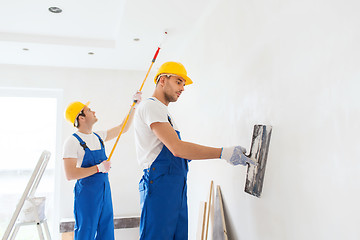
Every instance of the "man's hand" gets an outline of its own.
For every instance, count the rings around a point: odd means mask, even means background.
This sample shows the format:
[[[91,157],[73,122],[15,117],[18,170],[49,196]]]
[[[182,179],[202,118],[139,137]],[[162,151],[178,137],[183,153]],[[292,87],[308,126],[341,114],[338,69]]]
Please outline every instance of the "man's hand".
[[[220,157],[221,159],[225,159],[229,164],[234,165],[242,165],[246,166],[247,163],[254,165],[256,165],[256,163],[251,159],[245,156],[244,153],[246,153],[246,149],[240,146],[234,146],[232,147],[227,147],[222,148],[221,156]]]
[[[141,99],[142,93],[143,92],[138,92],[140,91],[136,92],[133,96],[133,101],[137,104],[139,104],[141,102],[142,98]]]
[[[97,165],[96,164],[98,171],[99,172],[106,173],[110,171],[111,165],[111,161],[104,160],[104,161]]]

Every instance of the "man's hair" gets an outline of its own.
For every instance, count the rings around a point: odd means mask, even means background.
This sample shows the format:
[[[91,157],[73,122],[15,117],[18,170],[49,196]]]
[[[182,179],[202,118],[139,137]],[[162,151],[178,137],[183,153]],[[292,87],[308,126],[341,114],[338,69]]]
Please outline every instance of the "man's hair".
[[[76,118],[74,122],[74,126],[77,128],[79,128],[80,123],[79,122],[79,118],[80,116],[84,116],[85,118],[85,114],[82,109]]]

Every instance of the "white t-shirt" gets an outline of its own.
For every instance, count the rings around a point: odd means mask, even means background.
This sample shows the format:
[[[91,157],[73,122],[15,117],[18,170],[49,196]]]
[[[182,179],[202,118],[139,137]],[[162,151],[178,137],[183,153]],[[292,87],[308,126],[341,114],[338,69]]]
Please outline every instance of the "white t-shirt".
[[[83,158],[85,154],[85,152],[83,148],[78,140],[75,136],[71,135],[72,136],[69,136],[65,142],[63,152],[63,158],[76,158],[77,160],[77,167],[80,168],[82,164]],[[91,134],[87,134],[81,133],[78,130],[76,133],[86,144],[90,150],[97,150],[101,149],[101,144],[98,137],[92,132]],[[107,131],[96,131],[96,132],[100,137],[104,142],[105,140],[107,135]]]
[[[176,125],[173,119],[168,111],[168,107],[154,97],[152,97],[142,101],[139,105],[135,114],[134,121],[135,137],[137,156],[138,161],[140,165],[144,169],[149,168],[153,162],[157,157],[161,151],[164,145],[151,130],[150,125],[155,122],[169,122],[169,116],[172,124],[175,130],[178,130]]]

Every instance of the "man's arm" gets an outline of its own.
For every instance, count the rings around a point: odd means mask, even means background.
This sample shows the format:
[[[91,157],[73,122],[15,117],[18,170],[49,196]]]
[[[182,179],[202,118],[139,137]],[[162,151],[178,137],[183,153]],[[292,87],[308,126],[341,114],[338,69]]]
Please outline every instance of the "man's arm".
[[[135,109],[141,101],[142,92],[137,91],[133,96],[133,100],[135,103],[131,110],[128,121],[125,127],[124,128],[123,133],[127,132],[130,127],[134,117]],[[118,126],[108,130],[107,132],[107,136],[105,140],[106,141],[110,140],[118,136],[119,135],[124,123],[126,119],[126,117],[125,117],[122,123]]]
[[[149,125],[154,133],[165,146],[171,151],[174,156],[192,160],[211,159],[220,158],[222,148],[216,148],[204,146],[180,140],[176,132],[171,125],[167,122],[156,122]]]
[[[85,168],[76,168],[77,160],[76,158],[63,158],[64,162],[64,166],[67,180],[71,180],[84,178],[94,174],[98,172],[98,169],[96,165],[91,167]]]
[[[109,171],[111,167],[111,161],[104,161],[100,163],[100,164],[85,168],[77,168],[76,166],[77,162],[77,158],[63,158],[64,162],[64,166],[67,180],[81,179],[90,176],[99,172],[101,172],[105,173]]]
[[[107,141],[113,139],[118,136],[121,130],[126,119],[126,117],[125,117],[122,123],[119,125],[115,127],[108,130],[107,131],[107,135],[105,139],[105,141]],[[133,120],[134,115],[135,111],[135,108],[133,108],[131,112],[127,123],[123,131],[123,133],[127,132],[130,127]]]

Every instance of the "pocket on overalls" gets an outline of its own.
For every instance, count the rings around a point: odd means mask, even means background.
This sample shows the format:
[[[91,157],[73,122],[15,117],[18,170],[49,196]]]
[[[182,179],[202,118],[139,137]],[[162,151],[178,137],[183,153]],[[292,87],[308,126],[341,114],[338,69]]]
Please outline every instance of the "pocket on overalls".
[[[148,193],[148,184],[144,177],[145,176],[143,176],[139,183],[139,187],[140,201],[140,205],[142,209],[145,200]]]
[[[151,170],[149,177],[149,181],[148,185],[149,191],[148,189],[150,195],[156,191],[156,190],[161,184],[166,175],[168,175],[168,171],[166,168],[165,172],[163,169],[154,169],[156,170]]]

